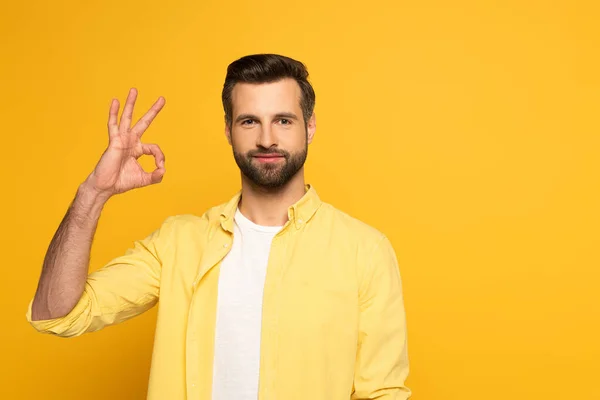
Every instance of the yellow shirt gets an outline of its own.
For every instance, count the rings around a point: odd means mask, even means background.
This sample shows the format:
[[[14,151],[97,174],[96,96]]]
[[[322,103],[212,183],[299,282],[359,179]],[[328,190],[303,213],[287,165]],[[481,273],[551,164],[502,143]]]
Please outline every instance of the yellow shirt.
[[[356,400],[361,399],[409,400],[411,393],[405,384],[408,373],[406,322],[398,263],[391,243],[381,232],[321,201],[314,188],[307,184],[305,195],[288,209],[288,221],[273,240],[268,263],[264,289],[260,357],[259,400]],[[229,202],[210,209],[201,216],[185,214],[168,217],[157,230],[99,269],[89,274],[81,299],[69,314],[61,318],[31,321],[31,299],[26,318],[38,331],[64,337],[73,337],[127,320],[158,304],[157,323],[147,399],[211,399],[216,303],[220,263],[232,245],[233,219],[242,192],[238,192]]]

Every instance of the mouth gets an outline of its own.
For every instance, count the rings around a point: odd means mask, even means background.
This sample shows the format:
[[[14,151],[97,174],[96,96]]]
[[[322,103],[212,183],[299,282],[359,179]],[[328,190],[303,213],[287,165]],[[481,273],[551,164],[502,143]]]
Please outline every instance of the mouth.
[[[266,154],[262,155],[257,155],[252,157],[255,158],[260,162],[263,163],[271,163],[279,161],[284,159],[284,156],[275,154]]]

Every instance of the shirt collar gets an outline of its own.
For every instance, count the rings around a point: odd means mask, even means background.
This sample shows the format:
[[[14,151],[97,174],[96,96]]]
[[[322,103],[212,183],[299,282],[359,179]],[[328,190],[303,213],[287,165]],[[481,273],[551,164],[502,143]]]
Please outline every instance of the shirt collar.
[[[294,225],[298,229],[299,229],[310,220],[322,203],[316,191],[312,185],[306,183],[305,188],[305,194],[294,204],[288,208],[288,218]],[[226,203],[221,214],[221,226],[226,230],[233,233],[233,221],[241,196],[241,189]]]

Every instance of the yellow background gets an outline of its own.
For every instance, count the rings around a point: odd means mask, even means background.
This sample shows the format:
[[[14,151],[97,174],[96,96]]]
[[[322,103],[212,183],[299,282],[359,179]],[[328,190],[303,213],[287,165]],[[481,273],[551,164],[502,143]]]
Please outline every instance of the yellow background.
[[[2,50],[0,104],[2,134],[1,147],[2,254],[0,399],[141,399],[145,396],[152,346],[156,309],[125,323],[94,334],[68,340],[37,334],[25,321],[26,307],[35,290],[45,251],[78,186],[91,171],[107,143],[106,122],[111,97],[124,100],[130,86],[139,88],[136,118],[161,94],[168,102],[144,138],[165,150],[167,172],[163,183],[112,198],[104,210],[93,247],[91,269],[95,269],[158,226],[167,216],[180,213],[198,213],[229,198],[239,187],[238,171],[224,136],[220,94],[228,62],[252,52],[277,52],[299,59],[307,64],[317,95],[317,135],[309,150],[307,177],[323,199],[387,233],[394,245],[401,265],[408,322],[411,374],[408,383],[418,400],[600,399],[598,381],[600,350],[600,130],[598,112],[600,104],[600,9],[596,1],[344,1],[266,2],[235,1],[110,1],[94,2],[4,2],[0,19]]]

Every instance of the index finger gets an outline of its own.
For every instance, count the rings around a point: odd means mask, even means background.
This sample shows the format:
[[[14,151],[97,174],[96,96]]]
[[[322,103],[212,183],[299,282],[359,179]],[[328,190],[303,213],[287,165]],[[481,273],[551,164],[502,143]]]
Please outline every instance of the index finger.
[[[138,138],[141,137],[151,123],[161,110],[163,107],[166,101],[164,97],[160,96],[150,109],[141,117],[131,130]]]

